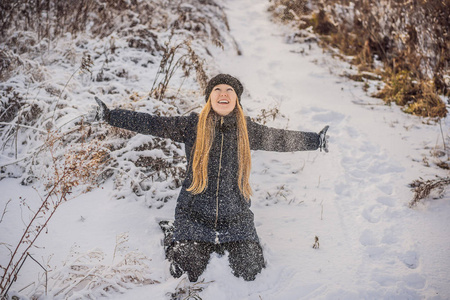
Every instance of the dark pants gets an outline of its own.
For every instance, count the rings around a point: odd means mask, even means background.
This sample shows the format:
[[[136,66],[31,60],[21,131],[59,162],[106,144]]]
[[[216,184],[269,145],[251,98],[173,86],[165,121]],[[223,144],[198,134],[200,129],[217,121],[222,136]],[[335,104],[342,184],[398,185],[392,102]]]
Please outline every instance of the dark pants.
[[[188,275],[190,282],[196,282],[199,276],[203,273],[207,266],[211,254],[215,252],[222,256],[226,251],[229,252],[229,262],[234,275],[242,278],[247,281],[253,281],[255,277],[265,266],[263,254],[261,246],[257,243],[252,241],[242,241],[219,244],[215,244],[203,242],[186,241],[172,243],[166,250],[166,256],[171,262],[171,274],[176,278],[180,277],[185,271]]]

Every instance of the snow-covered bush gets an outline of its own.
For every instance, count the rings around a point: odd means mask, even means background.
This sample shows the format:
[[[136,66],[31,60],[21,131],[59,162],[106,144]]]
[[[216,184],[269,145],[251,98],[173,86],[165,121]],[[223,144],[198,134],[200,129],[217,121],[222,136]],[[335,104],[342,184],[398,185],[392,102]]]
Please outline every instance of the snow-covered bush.
[[[101,98],[109,107],[136,110],[164,116],[183,115],[199,109],[199,101],[203,102],[202,90],[208,77],[217,72],[210,56],[212,47],[228,48],[237,51],[236,44],[230,35],[226,17],[221,6],[213,0],[203,1],[132,0],[122,1],[108,0],[64,1],[60,0],[38,1],[1,1],[0,11],[0,180],[10,177],[20,178],[23,185],[34,185],[38,191],[46,191],[40,210],[30,210],[30,224],[16,250],[11,246],[10,257],[0,260],[3,278],[10,280],[0,284],[2,294],[8,287],[27,251],[45,227],[50,217],[70,193],[86,192],[110,178],[114,181],[114,197],[139,200],[146,206],[159,208],[176,196],[185,174],[185,159],[182,145],[156,137],[139,135],[94,121],[93,114],[96,107],[94,96]],[[87,262],[102,254],[94,251],[68,263],[67,268],[52,276],[59,283],[52,287],[61,295],[74,298],[78,296],[95,298],[111,291],[119,292],[130,284],[145,284],[151,281],[145,258],[135,253],[125,255],[122,262],[111,266],[103,264],[92,265]],[[26,208],[30,201],[23,198],[22,203]]]
[[[83,191],[90,190],[103,166],[107,161],[106,151],[98,141],[87,143],[81,141],[70,147],[63,147],[64,141],[63,135],[49,131],[43,144],[37,152],[35,157],[36,163],[31,165],[30,171],[36,176],[40,177],[45,188],[45,195],[39,197],[42,201],[35,201],[34,206],[25,199],[21,199],[21,205],[28,210],[29,221],[25,218],[26,214],[22,216],[25,228],[16,245],[2,245],[10,253],[8,261],[1,268],[0,293],[3,297],[10,287],[21,268],[31,248],[36,246],[36,240],[46,228],[53,215],[61,204],[69,199],[81,187]],[[76,128],[83,140],[87,131],[85,127]]]
[[[409,206],[412,207],[416,206],[420,201],[428,197],[432,197],[434,199],[438,199],[443,197],[445,189],[450,183],[450,178],[446,177],[444,178],[437,176],[435,179],[427,180],[420,179],[416,180],[410,184],[414,191],[414,198],[410,201]]]
[[[188,283],[187,278],[183,278],[180,282],[176,288],[175,292],[171,292],[166,295],[170,297],[170,300],[202,300],[202,299],[199,294],[210,284],[213,282],[205,282],[205,280],[204,279],[198,282],[194,283]]]
[[[38,298],[44,295],[49,299],[97,299],[101,297],[106,297],[114,293],[123,293],[128,289],[138,286],[159,283],[151,277],[152,271],[149,263],[151,260],[143,254],[137,251],[127,251],[128,233],[122,233],[116,239],[116,249],[112,262],[107,262],[105,253],[99,249],[95,249],[83,253],[79,253],[73,248],[67,260],[62,267],[52,272],[49,278],[47,288],[50,292],[45,295],[44,286],[43,282],[33,293],[32,298]]]
[[[66,144],[77,143],[77,136],[72,129],[82,123],[91,128],[86,140],[101,139],[109,150],[110,164],[103,170],[101,180],[113,177],[117,188],[116,198],[133,197],[144,200],[150,206],[160,206],[177,194],[177,190],[184,175],[184,158],[181,145],[154,137],[144,137],[92,122],[93,96],[97,95],[112,108],[118,107],[168,116],[186,114],[199,108],[197,102],[210,74],[215,71],[215,65],[210,60],[209,47],[230,47],[237,50],[233,39],[228,33],[227,19],[222,7],[214,1],[167,1],[163,0],[147,1],[128,1],[92,0],[68,3],[62,0],[41,1],[2,1],[0,24],[0,64],[1,92],[0,139],[2,156],[7,158],[0,163],[0,179],[7,177],[20,177],[24,184],[31,184],[36,177],[35,153],[42,144],[45,133],[49,129],[64,133]],[[156,191],[165,190],[165,197],[155,199]]]

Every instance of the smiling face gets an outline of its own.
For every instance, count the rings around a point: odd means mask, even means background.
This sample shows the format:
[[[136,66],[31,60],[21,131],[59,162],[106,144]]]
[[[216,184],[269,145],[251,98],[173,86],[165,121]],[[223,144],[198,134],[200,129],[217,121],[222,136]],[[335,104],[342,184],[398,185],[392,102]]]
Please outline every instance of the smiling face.
[[[223,84],[219,84],[213,88],[210,95],[211,99],[211,104],[214,111],[218,114],[222,116],[226,116],[233,111],[236,105],[237,99],[237,95],[233,88],[229,85]]]

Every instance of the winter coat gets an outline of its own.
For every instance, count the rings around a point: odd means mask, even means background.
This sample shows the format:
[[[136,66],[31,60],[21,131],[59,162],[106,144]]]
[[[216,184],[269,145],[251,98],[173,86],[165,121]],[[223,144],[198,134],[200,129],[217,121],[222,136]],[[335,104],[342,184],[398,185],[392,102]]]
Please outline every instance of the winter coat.
[[[238,187],[238,151],[236,119],[235,115],[223,117],[223,122],[216,122],[216,131],[209,157],[208,170],[208,186],[202,193],[194,195],[187,191],[192,182],[191,154],[196,138],[198,115],[194,114],[187,116],[163,117],[142,113],[117,109],[111,111],[109,124],[118,127],[141,133],[170,139],[176,142],[184,143],[187,161],[187,173],[177,200],[177,204],[175,212],[175,224],[174,240],[178,241],[189,240],[219,243],[248,240],[259,242],[254,223],[254,216],[250,209],[250,202],[245,200]],[[316,150],[319,146],[319,137],[318,133],[293,131],[271,128],[256,123],[247,118],[248,133],[251,150],[259,150],[285,152],[309,150]]]

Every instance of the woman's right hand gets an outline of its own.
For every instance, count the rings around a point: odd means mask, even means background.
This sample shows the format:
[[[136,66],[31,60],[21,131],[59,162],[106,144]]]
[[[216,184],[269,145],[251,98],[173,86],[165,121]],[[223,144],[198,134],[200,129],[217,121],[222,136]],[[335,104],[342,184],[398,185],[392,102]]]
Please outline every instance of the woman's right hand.
[[[109,109],[104,102],[100,100],[96,95],[95,98],[95,99],[98,105],[97,112],[95,118],[95,120],[109,122],[110,115],[110,111]]]
[[[328,130],[329,126],[327,124],[319,133],[319,147],[320,151],[324,150],[327,154],[328,152],[328,138],[326,134]]]

